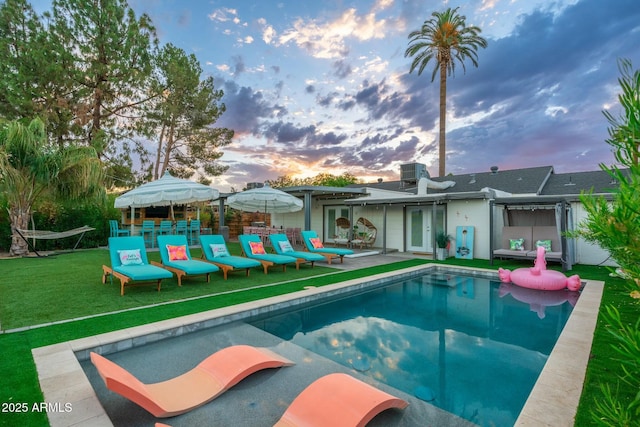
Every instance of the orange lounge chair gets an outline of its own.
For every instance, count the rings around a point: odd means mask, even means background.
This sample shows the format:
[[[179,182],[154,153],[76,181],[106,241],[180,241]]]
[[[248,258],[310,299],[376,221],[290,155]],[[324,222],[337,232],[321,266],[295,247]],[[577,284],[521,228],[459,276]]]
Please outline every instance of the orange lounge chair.
[[[109,390],[119,394],[137,404],[158,418],[171,417],[185,413],[212,400],[248,376],[262,369],[290,366],[294,363],[265,348],[258,348],[246,345],[238,345],[225,348],[211,355],[191,370],[179,376],[162,382],[151,384],[144,384],[122,367],[94,352],[89,356]]]
[[[408,402],[404,401],[346,374],[336,373],[322,377],[315,381],[299,394],[291,404],[274,427],[292,427],[296,426],[319,427],[363,427],[378,414],[386,409],[395,408],[403,409],[408,406]]]

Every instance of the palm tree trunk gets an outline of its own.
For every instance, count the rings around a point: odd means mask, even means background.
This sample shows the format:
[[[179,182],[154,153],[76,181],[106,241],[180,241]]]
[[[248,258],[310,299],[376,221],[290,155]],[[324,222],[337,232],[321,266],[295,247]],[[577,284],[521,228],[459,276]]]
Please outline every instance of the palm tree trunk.
[[[28,229],[28,223],[30,215],[30,209],[19,206],[11,206],[9,209],[9,217],[11,233],[11,237],[10,256],[21,256],[29,254],[27,242],[20,237],[15,230],[19,229],[23,230]]]
[[[444,177],[445,175],[446,142],[446,98],[447,70],[445,61],[442,61],[440,65],[440,102],[439,104],[440,108],[439,131],[439,177]]]

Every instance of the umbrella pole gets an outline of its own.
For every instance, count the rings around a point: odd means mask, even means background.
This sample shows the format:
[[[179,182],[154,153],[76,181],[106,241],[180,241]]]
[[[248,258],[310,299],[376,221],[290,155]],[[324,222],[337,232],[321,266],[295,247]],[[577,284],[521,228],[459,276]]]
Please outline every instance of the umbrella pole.
[[[130,235],[133,236],[134,234],[135,226],[134,228],[135,212],[135,207],[131,206],[130,221],[131,219],[130,230]]]

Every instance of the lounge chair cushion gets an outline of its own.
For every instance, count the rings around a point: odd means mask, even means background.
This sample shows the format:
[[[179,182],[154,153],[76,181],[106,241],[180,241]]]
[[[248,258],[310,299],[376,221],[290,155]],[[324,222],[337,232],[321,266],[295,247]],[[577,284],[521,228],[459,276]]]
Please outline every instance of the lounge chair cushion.
[[[120,259],[121,264],[125,266],[128,265],[142,265],[143,263],[142,257],[139,249],[133,249],[131,250],[118,250],[117,252]]]
[[[215,258],[215,262],[222,264],[228,265],[236,269],[244,269],[258,267],[261,265],[260,262],[255,260],[237,256],[227,256],[225,257]]]
[[[313,249],[313,252],[320,253],[332,254],[336,255],[341,256],[351,255],[354,254],[354,251],[350,249],[338,248],[330,247],[332,248],[326,248],[322,247],[324,248]]]
[[[113,267],[114,271],[130,278],[135,281],[143,281],[163,279],[172,277],[172,272],[157,266],[146,264],[141,264],[139,265],[124,265]]]
[[[325,260],[325,257],[317,253],[298,251],[294,251],[290,252],[287,252],[286,255],[302,259],[308,262],[322,261]]]
[[[186,245],[166,245],[168,253],[169,261],[184,261],[189,259],[186,250]]]
[[[213,258],[226,257],[230,256],[230,254],[225,244],[210,244],[211,251],[213,255]]]
[[[188,259],[188,260],[171,261],[164,264],[169,267],[173,267],[183,271],[188,275],[197,275],[206,274],[214,272],[219,271],[219,268],[213,264],[202,261],[196,260],[192,260]]]
[[[251,255],[252,258],[258,260],[268,261],[278,265],[288,264],[290,263],[294,263],[298,260],[295,257],[286,255],[270,254],[265,254],[261,255],[259,254],[257,255]]]
[[[249,242],[249,245],[251,250],[251,254],[254,255],[262,255],[266,254],[266,252],[264,246],[262,242]]]

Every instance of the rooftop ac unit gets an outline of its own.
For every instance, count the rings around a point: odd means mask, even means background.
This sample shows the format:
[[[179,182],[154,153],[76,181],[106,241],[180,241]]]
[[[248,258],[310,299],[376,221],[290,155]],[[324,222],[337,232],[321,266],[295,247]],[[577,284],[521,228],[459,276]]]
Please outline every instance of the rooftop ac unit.
[[[426,164],[416,163],[407,164],[401,165],[401,179],[402,183],[416,183],[422,176],[429,178],[429,174],[426,168]]]
[[[257,188],[261,188],[265,185],[263,183],[259,182],[250,182],[248,183],[247,184],[247,190],[249,190]]]

